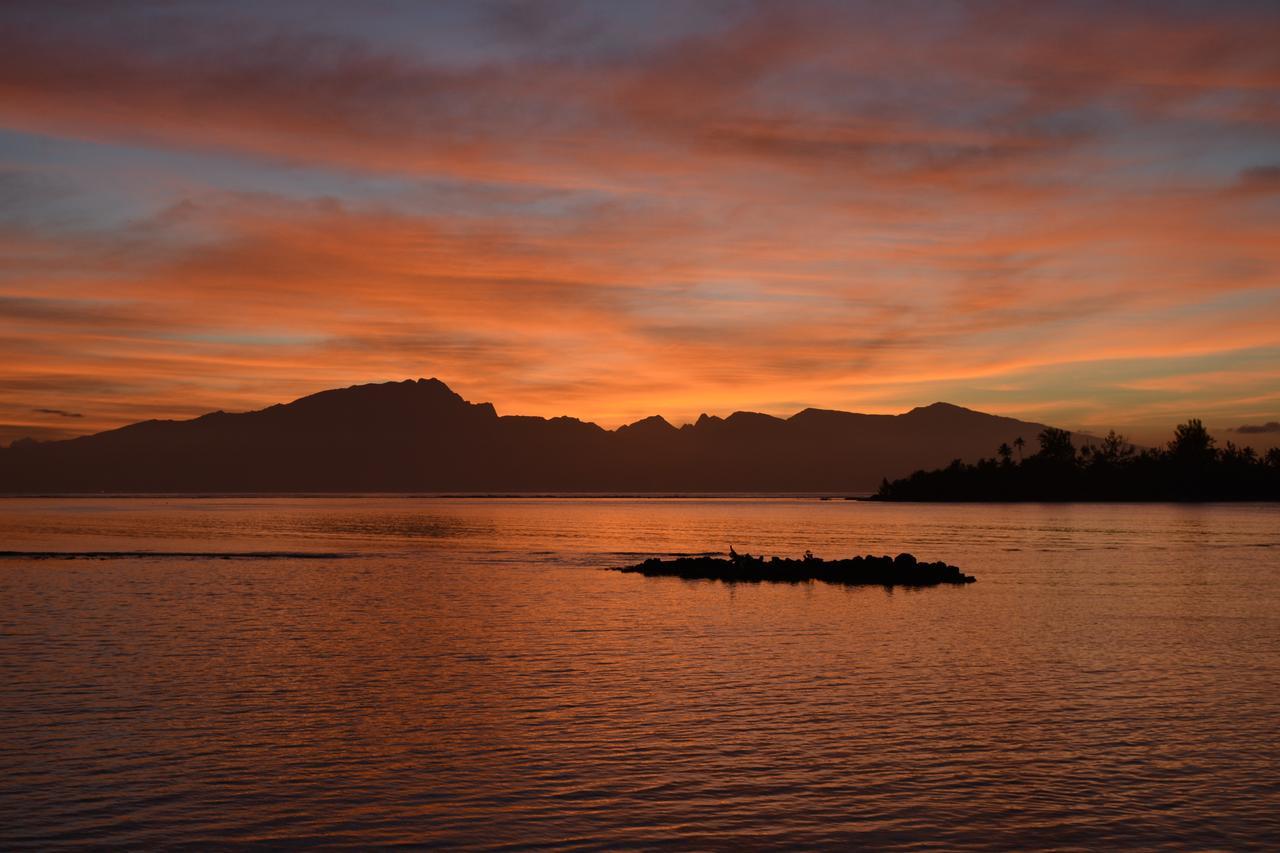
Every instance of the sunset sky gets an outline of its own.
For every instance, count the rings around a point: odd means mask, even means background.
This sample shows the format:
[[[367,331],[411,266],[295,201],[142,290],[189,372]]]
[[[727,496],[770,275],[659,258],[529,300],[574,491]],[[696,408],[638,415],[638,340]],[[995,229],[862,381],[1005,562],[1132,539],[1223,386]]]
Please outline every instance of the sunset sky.
[[[142,419],[249,409],[349,384],[436,375],[469,400],[494,402],[501,413],[579,416],[610,427],[656,413],[676,423],[742,408],[786,415],[808,406],[893,413],[938,400],[1093,432],[1113,427],[1150,442],[1193,415],[1219,430],[1280,420],[1280,3],[608,2],[576,2],[90,3],[6,2],[0,10],[0,442],[91,432]],[[1238,443],[1275,444],[1280,431],[1239,434]]]

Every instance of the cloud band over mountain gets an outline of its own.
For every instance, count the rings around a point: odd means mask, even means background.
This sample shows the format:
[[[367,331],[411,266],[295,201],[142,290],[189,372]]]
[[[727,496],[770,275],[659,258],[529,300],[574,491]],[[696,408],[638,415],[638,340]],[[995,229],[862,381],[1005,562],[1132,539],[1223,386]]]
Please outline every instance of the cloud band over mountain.
[[[455,377],[466,393],[546,416],[573,409],[612,426],[658,410],[675,421],[734,404],[777,413],[815,406],[891,412],[938,397],[1077,427],[1149,425],[1160,435],[1190,411],[1225,424],[1263,419],[1280,407],[1280,185],[1274,180],[1280,127],[1280,8],[1258,3],[584,3],[388,3],[377,15],[347,4],[182,4],[57,5],[16,2],[0,10],[0,407],[12,438],[48,426],[56,408],[82,412],[86,432],[149,417],[187,416],[224,404],[248,409],[305,390],[428,371]]]

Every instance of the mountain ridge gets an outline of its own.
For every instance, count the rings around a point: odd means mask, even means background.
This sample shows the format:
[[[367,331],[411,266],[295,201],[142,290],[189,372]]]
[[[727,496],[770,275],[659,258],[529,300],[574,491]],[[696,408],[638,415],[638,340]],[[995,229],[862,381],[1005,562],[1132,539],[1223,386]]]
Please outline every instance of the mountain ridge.
[[[787,417],[738,410],[724,417],[704,413],[693,423],[677,427],[656,414],[610,430],[580,418],[499,414],[491,402],[470,403],[437,378],[332,388],[249,412],[214,411],[186,420],[153,419],[61,441],[19,442],[0,450],[0,492],[391,491],[563,490],[568,491],[872,491],[884,477],[902,476],[915,469],[992,454],[999,444],[1021,436],[1030,442],[1045,425],[982,413],[941,401],[897,415],[872,415],[809,407]]]

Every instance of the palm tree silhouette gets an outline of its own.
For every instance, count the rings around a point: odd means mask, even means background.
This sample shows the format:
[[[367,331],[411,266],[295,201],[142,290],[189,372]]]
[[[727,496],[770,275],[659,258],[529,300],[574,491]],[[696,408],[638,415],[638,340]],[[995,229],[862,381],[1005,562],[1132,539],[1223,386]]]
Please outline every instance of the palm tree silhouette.
[[[1023,459],[1023,449],[1026,443],[1023,437],[1019,436],[1014,440],[1013,444],[1018,453],[1020,463]]]

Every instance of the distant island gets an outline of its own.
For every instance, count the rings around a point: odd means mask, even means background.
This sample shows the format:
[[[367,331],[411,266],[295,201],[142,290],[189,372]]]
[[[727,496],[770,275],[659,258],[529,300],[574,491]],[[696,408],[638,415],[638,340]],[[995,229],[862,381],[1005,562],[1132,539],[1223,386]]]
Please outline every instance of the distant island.
[[[887,501],[1019,502],[1043,501],[1280,501],[1280,448],[1271,448],[1264,456],[1230,442],[1220,449],[1200,420],[1193,419],[1177,427],[1168,446],[1139,450],[1112,430],[1099,444],[1075,448],[1070,432],[1048,427],[1038,434],[1039,449],[1025,459],[1013,460],[1015,448],[1002,442],[993,458],[984,458],[971,465],[958,459],[942,469],[917,471],[906,478],[884,481],[873,499]]]
[[[611,430],[570,417],[501,416],[491,403],[469,403],[436,378],[336,388],[249,413],[214,412],[189,420],[152,420],[62,441],[19,440],[0,450],[0,494],[195,493],[809,493],[872,495],[885,500],[1122,500],[1276,499],[1276,451],[1263,459],[1231,445],[1220,451],[1199,424],[1167,450],[1137,452],[1115,434],[1076,453],[1070,433],[1047,425],[987,414],[940,401],[899,415],[863,414],[808,408],[786,418],[741,410],[725,417],[706,414],[680,428],[655,415]],[[1041,437],[1040,451],[1017,463],[1028,435]],[[998,446],[996,459],[982,459]]]
[[[786,418],[741,411],[724,417],[707,414],[680,428],[655,415],[611,430],[570,417],[549,418],[499,414],[491,403],[469,403],[438,379],[418,379],[329,390],[249,413],[215,412],[185,421],[152,420],[64,441],[20,440],[0,450],[0,493],[172,493],[421,492],[438,493],[597,492],[616,493],[779,492],[871,494],[883,476],[903,476],[918,468],[941,465],[953,458],[976,459],[992,447],[1041,430],[1045,425],[982,413],[940,402],[898,415],[859,414],[810,408]]]
[[[974,583],[975,578],[944,562],[920,562],[910,553],[902,553],[894,557],[869,555],[827,561],[806,552],[802,559],[769,558],[736,553],[731,547],[727,558],[706,555],[678,557],[670,560],[651,558],[640,564],[616,569],[621,572],[641,574],[652,577],[676,577],[684,579],[707,579],[728,582],[769,582],[796,583],[814,581],[845,585],[926,586]]]

